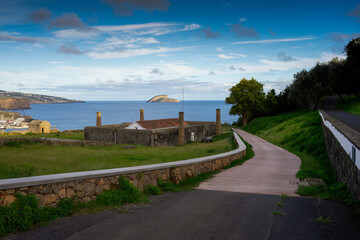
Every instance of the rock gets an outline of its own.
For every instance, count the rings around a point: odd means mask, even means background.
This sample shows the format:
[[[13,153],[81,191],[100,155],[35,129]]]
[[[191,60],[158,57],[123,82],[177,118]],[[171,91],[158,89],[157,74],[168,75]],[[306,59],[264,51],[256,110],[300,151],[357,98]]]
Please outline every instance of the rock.
[[[95,191],[95,185],[94,183],[86,182],[84,183],[84,187],[85,195],[88,196],[93,196]]]
[[[39,194],[35,194],[35,196],[39,201],[39,206],[42,207],[43,207],[50,204],[55,202],[56,200],[56,195],[54,194],[45,195]]]
[[[76,193],[77,197],[81,199],[84,198],[85,194],[85,192],[83,191],[78,192]]]
[[[66,197],[69,198],[73,197],[75,195],[75,191],[72,189],[67,189],[66,193]]]
[[[51,194],[52,192],[52,188],[48,186],[44,186],[41,193],[44,194]]]
[[[76,185],[75,185],[74,189],[76,192],[81,191],[85,190],[84,189],[84,183],[80,183]]]
[[[60,199],[64,199],[66,196],[66,189],[61,189],[58,194],[58,195]]]
[[[101,178],[97,180],[97,185],[99,185],[99,186],[104,184],[104,180],[105,179]]]
[[[97,195],[101,194],[101,193],[103,190],[103,188],[99,186],[96,186],[95,189],[95,194]]]
[[[16,200],[16,197],[12,195],[6,195],[4,199],[3,204],[4,206],[8,206]]]
[[[59,188],[60,189],[58,184],[52,184],[51,189],[52,187],[52,191],[56,194],[60,193],[59,192]]]
[[[91,198],[90,197],[87,197],[83,198],[83,202],[84,200],[86,202],[91,200]]]
[[[201,139],[202,144],[203,143],[212,142],[212,138],[210,137],[205,137]]]
[[[94,183],[95,183],[95,180],[93,179],[88,179],[87,182]]]
[[[7,189],[9,190],[5,190],[5,195],[11,195],[15,193],[15,189]]]

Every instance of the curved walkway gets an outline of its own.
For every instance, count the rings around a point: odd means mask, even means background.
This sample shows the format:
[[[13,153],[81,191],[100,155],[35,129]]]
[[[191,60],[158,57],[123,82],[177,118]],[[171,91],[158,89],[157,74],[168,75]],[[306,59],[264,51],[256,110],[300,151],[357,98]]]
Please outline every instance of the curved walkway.
[[[300,169],[301,160],[295,155],[258,137],[241,130],[237,129],[237,133],[253,146],[253,151],[255,152],[255,156],[250,160],[241,165],[222,172],[218,174],[213,178],[201,184],[197,189],[208,190],[250,193],[268,194],[275,195],[280,195],[285,194],[289,196],[297,196],[296,192],[297,188],[297,180],[295,176],[296,172]]]

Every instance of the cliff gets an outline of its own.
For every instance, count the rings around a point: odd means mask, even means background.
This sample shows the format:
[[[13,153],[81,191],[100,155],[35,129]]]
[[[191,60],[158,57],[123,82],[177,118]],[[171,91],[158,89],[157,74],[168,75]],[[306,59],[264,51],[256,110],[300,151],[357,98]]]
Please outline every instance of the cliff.
[[[0,90],[0,99],[3,98],[10,98],[23,99],[29,101],[30,104],[49,103],[74,103],[83,102],[85,101],[81,101],[70,99],[59,97],[45,95],[28,93],[14,92],[9,92]]]
[[[6,110],[23,109],[28,109],[30,108],[30,104],[29,100],[23,99],[0,99],[0,109],[2,110]]]
[[[166,103],[173,102],[178,102],[180,101],[174,98],[168,98],[168,95],[158,95],[156,96],[155,96],[146,102]]]

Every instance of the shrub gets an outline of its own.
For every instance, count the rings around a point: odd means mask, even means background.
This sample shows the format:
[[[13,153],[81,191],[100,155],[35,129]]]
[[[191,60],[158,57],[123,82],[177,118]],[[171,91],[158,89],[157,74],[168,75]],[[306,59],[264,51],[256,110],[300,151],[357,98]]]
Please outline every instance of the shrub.
[[[154,195],[161,195],[162,193],[162,192],[161,188],[157,187],[158,186],[149,185],[147,187],[146,185],[144,192],[145,194]]]

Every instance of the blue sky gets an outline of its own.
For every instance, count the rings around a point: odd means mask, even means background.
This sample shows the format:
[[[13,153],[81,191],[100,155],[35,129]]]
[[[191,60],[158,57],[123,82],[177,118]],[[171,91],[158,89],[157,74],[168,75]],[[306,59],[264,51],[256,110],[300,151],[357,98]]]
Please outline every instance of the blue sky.
[[[183,87],[185,92],[185,100],[224,100],[229,94],[228,89],[243,78],[254,78],[263,83],[265,92],[273,88],[279,92],[292,82],[293,74],[303,69],[309,69],[318,61],[328,61],[335,57],[345,57],[342,51],[345,44],[354,37],[360,36],[360,2],[352,0],[335,1],[327,0],[267,1],[261,0],[200,0],[196,1],[180,0],[92,0],[85,1],[52,0],[0,0],[0,90],[17,91],[52,95],[84,100],[146,100],[157,94],[167,94],[172,97],[181,99]]]

